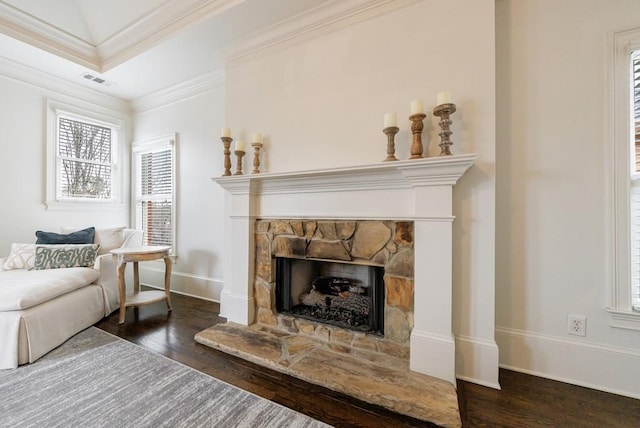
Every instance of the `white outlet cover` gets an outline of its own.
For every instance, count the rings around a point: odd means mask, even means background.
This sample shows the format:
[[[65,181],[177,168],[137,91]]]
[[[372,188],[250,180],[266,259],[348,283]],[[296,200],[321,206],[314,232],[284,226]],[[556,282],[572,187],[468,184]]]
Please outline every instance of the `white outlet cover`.
[[[586,336],[586,316],[580,315],[573,315],[568,315],[567,330],[568,334],[580,336]]]

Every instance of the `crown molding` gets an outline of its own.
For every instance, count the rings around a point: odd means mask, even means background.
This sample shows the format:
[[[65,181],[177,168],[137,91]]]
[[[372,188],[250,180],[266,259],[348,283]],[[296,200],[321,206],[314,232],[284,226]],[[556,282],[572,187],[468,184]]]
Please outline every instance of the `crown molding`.
[[[76,37],[30,15],[0,0],[0,32],[21,41],[96,71],[99,71],[100,65],[97,48],[91,44]]]
[[[223,86],[225,82],[225,75],[223,70],[207,73],[192,79],[161,90],[135,99],[130,102],[133,115],[141,114],[179,102],[183,101],[189,98],[200,95],[204,92],[212,90]]]
[[[0,0],[0,32],[97,72],[105,72],[147,50],[181,30],[210,18],[244,2],[246,0],[184,0],[167,2],[128,27],[104,41],[96,45],[83,40],[14,7]]]
[[[245,39],[229,49],[222,52],[221,56],[228,64],[250,56],[268,51],[274,47],[318,37],[348,26],[385,14],[421,1],[422,0],[331,0],[319,6],[277,23]]]
[[[167,3],[125,29],[109,38],[96,47],[102,60],[101,72],[106,71],[147,50],[181,30],[215,16],[244,2],[246,0],[181,0]]]
[[[0,78],[2,77],[55,93],[59,96],[68,97],[72,98],[77,101],[87,102],[95,106],[100,106],[113,111],[129,114],[130,110],[129,103],[121,98],[115,97],[84,86],[52,75],[18,63],[0,56]]]

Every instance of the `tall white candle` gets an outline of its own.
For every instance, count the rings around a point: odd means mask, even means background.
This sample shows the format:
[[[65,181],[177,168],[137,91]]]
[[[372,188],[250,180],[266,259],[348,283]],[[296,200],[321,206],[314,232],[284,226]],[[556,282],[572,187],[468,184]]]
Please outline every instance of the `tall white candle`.
[[[384,116],[384,128],[391,127],[397,127],[397,117],[396,113],[386,113]]]
[[[262,143],[262,134],[260,133],[254,133],[252,137],[252,143]]]
[[[221,129],[221,136],[224,137],[231,137],[231,132],[230,128],[227,128],[225,127]]]
[[[451,92],[447,91],[442,91],[437,94],[437,105],[452,103],[452,97]]]
[[[235,144],[235,150],[238,151],[245,151],[245,142],[240,140],[237,140]]]
[[[411,115],[418,114],[423,114],[424,112],[424,108],[423,104],[421,100],[413,100],[410,107]]]

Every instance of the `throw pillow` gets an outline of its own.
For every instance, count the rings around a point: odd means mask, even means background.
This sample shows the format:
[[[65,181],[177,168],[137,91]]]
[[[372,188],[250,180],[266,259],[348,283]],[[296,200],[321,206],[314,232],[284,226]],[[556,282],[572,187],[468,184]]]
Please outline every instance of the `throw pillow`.
[[[3,266],[3,270],[26,269],[33,268],[34,264],[35,250],[36,245],[34,244],[13,243],[11,246],[11,251]]]
[[[99,255],[108,254],[112,249],[119,248],[124,244],[124,226],[120,227],[108,228],[96,228],[94,242],[100,244],[100,248],[98,252]],[[76,231],[78,230],[76,228],[66,227],[61,228],[62,233],[68,233]]]
[[[95,242],[100,244],[99,255],[107,254],[113,249],[121,247],[124,241],[124,231],[125,227],[117,227],[115,228],[96,229]]]
[[[36,234],[37,239],[36,244],[94,244],[95,227],[90,227],[79,231],[68,234],[61,234],[50,232],[37,231]]]
[[[35,251],[34,270],[63,268],[78,267],[93,267],[98,252],[99,244],[89,244],[81,245],[75,244],[73,245],[36,245]]]

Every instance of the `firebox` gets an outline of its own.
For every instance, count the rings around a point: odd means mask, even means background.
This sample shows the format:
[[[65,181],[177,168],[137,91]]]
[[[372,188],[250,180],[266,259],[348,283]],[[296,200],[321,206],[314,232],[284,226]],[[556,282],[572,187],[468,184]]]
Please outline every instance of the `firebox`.
[[[320,260],[276,257],[276,308],[278,312],[301,318],[362,332],[384,335],[384,267]]]

